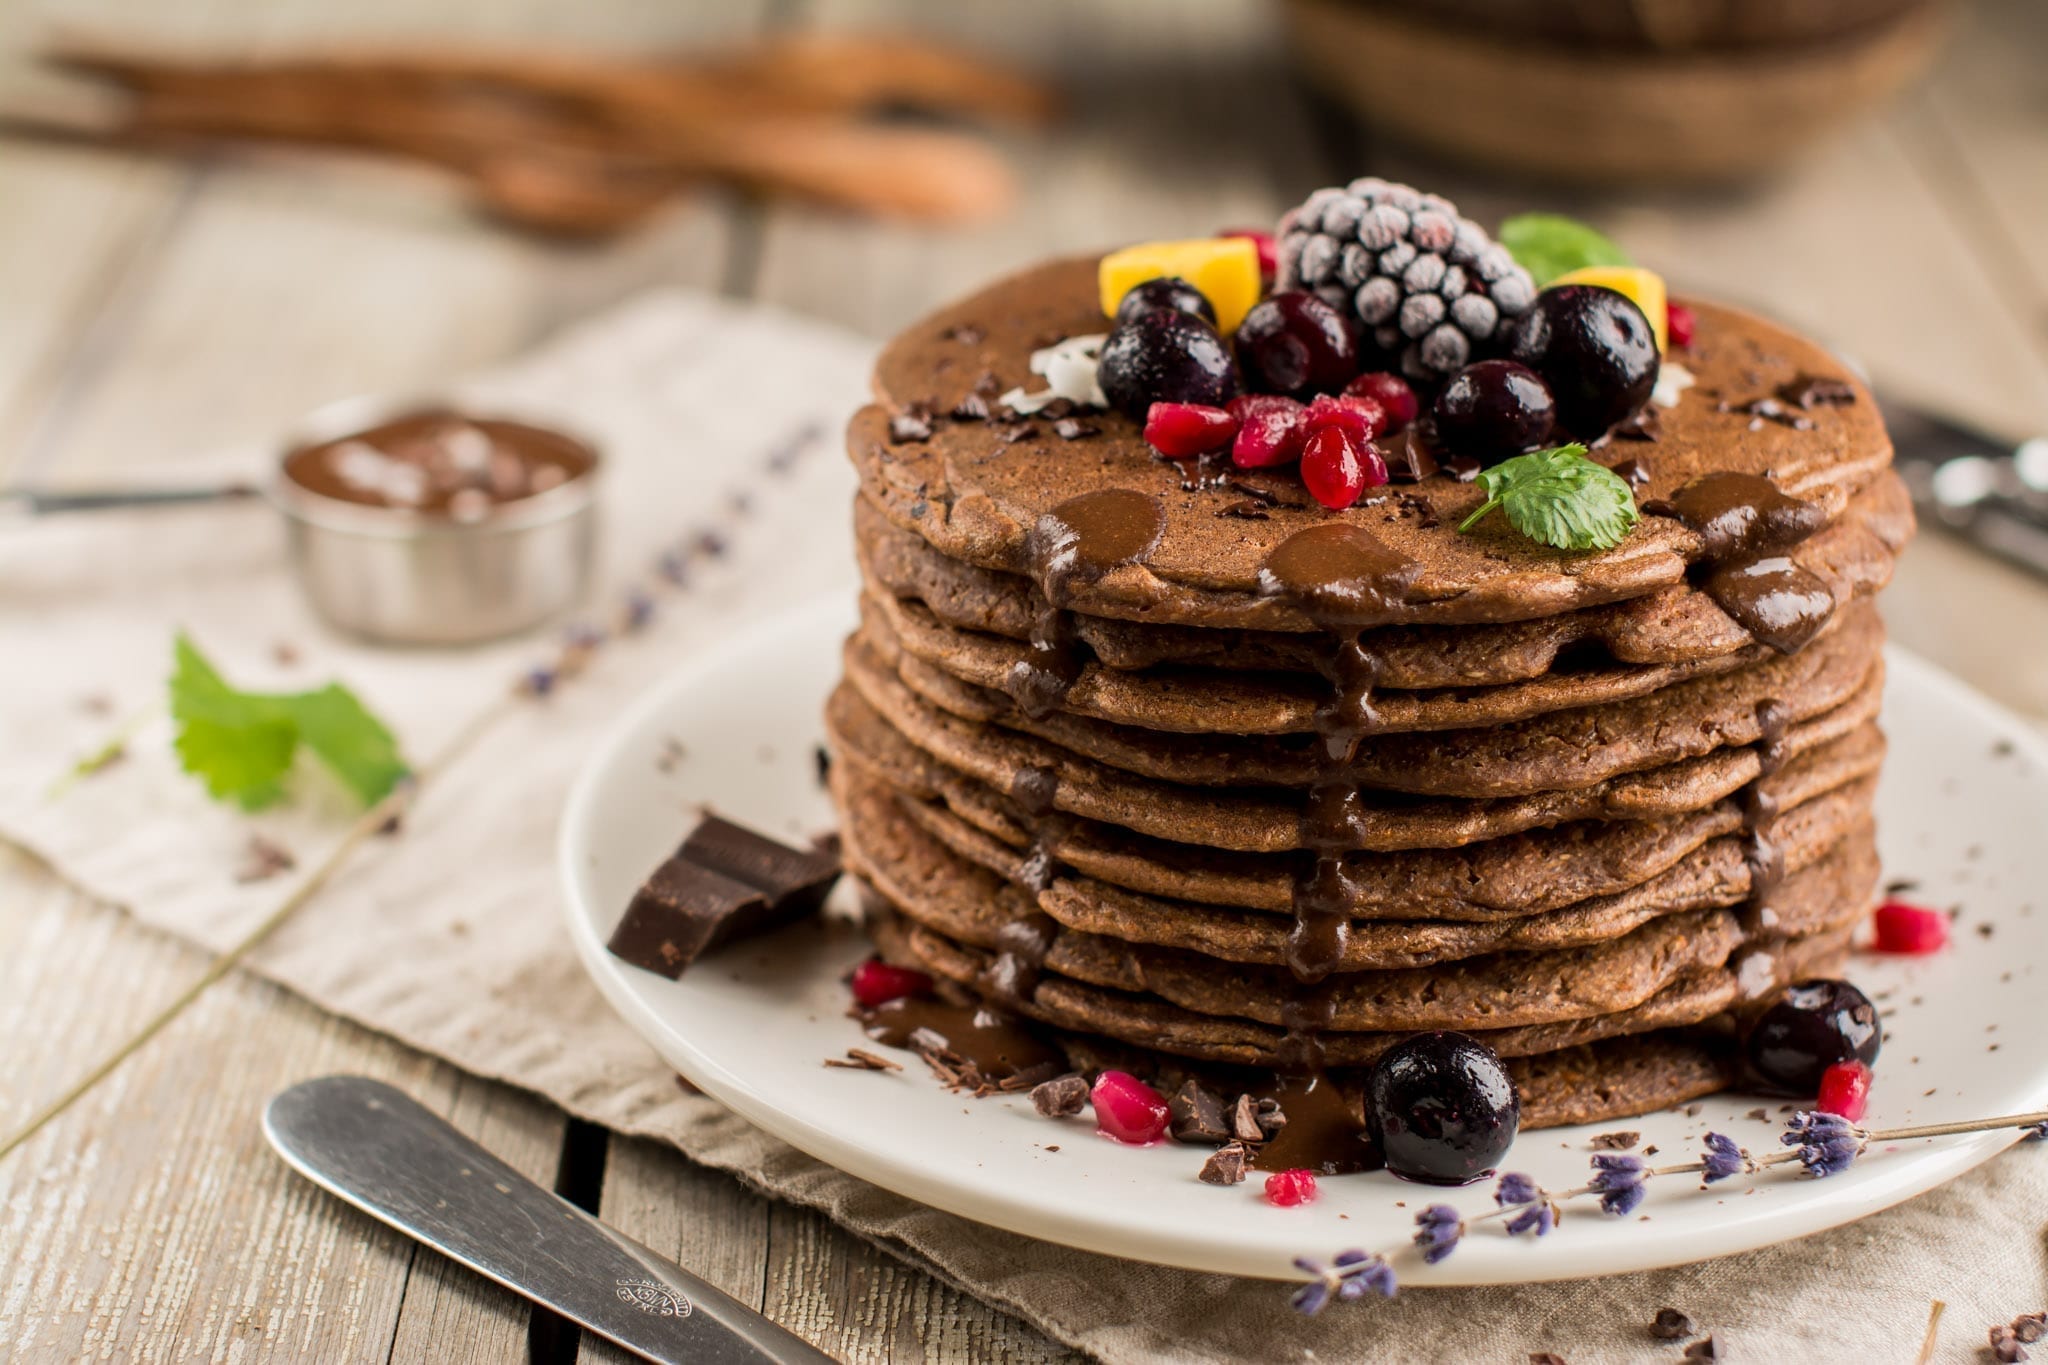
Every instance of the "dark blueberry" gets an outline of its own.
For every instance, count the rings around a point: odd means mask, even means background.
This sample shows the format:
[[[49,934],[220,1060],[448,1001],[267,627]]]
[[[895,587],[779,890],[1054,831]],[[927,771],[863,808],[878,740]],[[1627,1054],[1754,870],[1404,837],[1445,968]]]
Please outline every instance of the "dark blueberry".
[[[1329,303],[1307,291],[1285,291],[1271,296],[1250,308],[1236,333],[1236,347],[1252,391],[1298,395],[1339,391],[1359,373],[1358,337],[1351,320]]]
[[[1183,312],[1201,318],[1214,326],[1217,320],[1213,305],[1200,290],[1180,277],[1158,277],[1143,281],[1128,290],[1118,304],[1114,321],[1121,323],[1140,313],[1160,309]]]
[[[1549,387],[1534,371],[1513,361],[1487,360],[1463,368],[1450,379],[1432,407],[1439,440],[1452,453],[1472,456],[1490,464],[1541,444],[1553,429],[1554,405]]]
[[[1514,325],[1508,340],[1509,356],[1541,374],[1554,398],[1558,425],[1573,437],[1590,442],[1642,407],[1653,389],[1660,365],[1654,333],[1646,316],[1631,299],[1617,291],[1593,285],[1560,285],[1544,290]]]
[[[1463,1034],[1440,1031],[1416,1035],[1383,1054],[1370,1075],[1366,1105],[1369,1130],[1390,1171],[1407,1179],[1436,1184],[1465,1184],[1487,1173],[1507,1151],[1519,1128],[1519,1102],[1515,1087],[1495,1051]]]
[[[1221,408],[1238,392],[1238,371],[1230,349],[1210,324],[1185,312],[1157,309],[1139,314],[1116,325],[1102,346],[1097,379],[1111,405],[1142,422],[1154,402],[1189,403]]]
[[[1746,1053],[1758,1079],[1789,1094],[1810,1098],[1818,1094],[1823,1073],[1832,1065],[1853,1059],[1873,1066],[1881,1048],[1881,1030],[1874,1005],[1857,987],[1845,981],[1821,979],[1802,982],[1786,988],[1778,1000],[1758,1019],[1748,1036]]]

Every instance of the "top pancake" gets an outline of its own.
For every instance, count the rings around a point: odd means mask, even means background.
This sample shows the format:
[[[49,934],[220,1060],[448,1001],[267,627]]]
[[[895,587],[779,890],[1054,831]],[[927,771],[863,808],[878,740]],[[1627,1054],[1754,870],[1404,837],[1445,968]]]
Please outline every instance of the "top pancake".
[[[1315,628],[1293,603],[1260,592],[1259,572],[1273,548],[1298,530],[1340,518],[1369,529],[1382,543],[1422,565],[1408,602],[1389,618],[1406,624],[1462,624],[1525,620],[1641,595],[1678,583],[1705,546],[1698,534],[1669,518],[1648,515],[1620,545],[1598,553],[1568,553],[1527,541],[1497,517],[1464,535],[1456,524],[1484,499],[1479,488],[1439,475],[1412,486],[1377,489],[1350,511],[1333,514],[1308,500],[1293,470],[1235,472],[1232,479],[1275,498],[1265,520],[1243,520],[1222,510],[1246,497],[1236,486],[1183,487],[1184,469],[1153,454],[1133,421],[1115,412],[1087,414],[1094,433],[1064,441],[1041,419],[1014,441],[998,423],[937,420],[928,441],[892,441],[890,414],[926,402],[943,414],[981,385],[1037,387],[1028,369],[1031,352],[1063,337],[1107,330],[1098,306],[1094,259],[1081,257],[1030,268],[918,322],[885,347],[873,376],[878,402],[855,415],[848,445],[867,495],[891,522],[920,535],[941,553],[987,568],[1029,574],[1025,533],[1062,501],[1113,487],[1156,496],[1165,515],[1165,533],[1146,559],[1070,585],[1065,605],[1097,615],[1179,624],[1299,632]],[[1766,474],[1785,492],[1821,504],[1831,521],[1890,463],[1891,447],[1869,392],[1831,356],[1810,342],[1749,314],[1700,303],[1695,340],[1684,361],[1700,380],[1676,407],[1661,412],[1658,440],[1624,452],[1645,457],[1653,474],[1638,503],[1667,496],[1693,478],[1713,470]],[[1728,410],[1807,377],[1842,381],[1855,401],[1803,411],[1805,431]]]

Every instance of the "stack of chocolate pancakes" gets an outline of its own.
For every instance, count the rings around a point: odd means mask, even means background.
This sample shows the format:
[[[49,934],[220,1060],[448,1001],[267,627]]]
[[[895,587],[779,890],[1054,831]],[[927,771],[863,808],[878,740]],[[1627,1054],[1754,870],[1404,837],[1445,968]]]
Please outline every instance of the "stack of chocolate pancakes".
[[[1644,517],[1615,549],[1573,554],[1524,540],[1498,515],[1461,534],[1482,490],[1445,473],[1381,488],[1344,513],[1317,506],[1290,471],[1164,460],[1114,411],[1015,418],[993,396],[1031,380],[1030,355],[1064,337],[1102,331],[1093,259],[1031,269],[922,321],[884,349],[871,404],[850,423],[863,610],[827,713],[847,864],[868,888],[871,930],[884,953],[1045,1030],[1077,1056],[1148,1055],[1158,1068],[1353,1073],[1415,1030],[1459,1029],[1507,1059],[1530,1127],[1639,1113],[1726,1086],[1729,1023],[1783,983],[1834,972],[1879,878],[1870,807],[1880,759],[1881,624],[1872,600],[1913,527],[1875,403],[1829,354],[1757,317],[1702,304],[1686,363],[1697,385],[1594,456],[1629,469]]]

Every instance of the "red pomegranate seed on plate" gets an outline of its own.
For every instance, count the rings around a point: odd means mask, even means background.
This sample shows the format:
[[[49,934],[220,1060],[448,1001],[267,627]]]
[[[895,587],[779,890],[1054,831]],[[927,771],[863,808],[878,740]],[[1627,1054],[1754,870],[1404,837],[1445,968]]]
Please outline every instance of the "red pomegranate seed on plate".
[[[1872,916],[1875,935],[1872,947],[1875,951],[1909,955],[1924,955],[1936,952],[1946,946],[1950,938],[1951,921],[1949,915],[1942,911],[1895,900],[1882,904]]]
[[[1166,1132],[1169,1120],[1169,1108],[1164,1098],[1153,1088],[1126,1072],[1109,1070],[1098,1075],[1091,1090],[1091,1099],[1100,1133],[1124,1144],[1144,1146],[1158,1142]]]
[[[1866,1112],[1873,1073],[1862,1061],[1850,1060],[1830,1065],[1822,1075],[1816,1107],[1818,1111],[1836,1115],[1853,1123],[1861,1120]]]
[[[1266,1201],[1278,1207],[1294,1207],[1313,1202],[1318,1196],[1317,1182],[1312,1172],[1304,1168],[1294,1168],[1270,1174],[1266,1179],[1264,1188]]]
[[[899,998],[929,994],[934,986],[933,978],[921,971],[894,965],[877,958],[871,958],[857,965],[852,974],[850,986],[857,1003],[865,1008],[874,1008]]]

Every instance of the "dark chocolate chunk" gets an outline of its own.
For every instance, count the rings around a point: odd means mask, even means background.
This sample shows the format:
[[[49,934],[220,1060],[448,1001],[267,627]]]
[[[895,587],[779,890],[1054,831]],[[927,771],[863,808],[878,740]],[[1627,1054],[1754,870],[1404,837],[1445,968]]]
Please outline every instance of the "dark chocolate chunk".
[[[955,419],[961,421],[984,421],[990,416],[990,406],[986,397],[978,393],[970,392],[959,400],[952,409],[950,415]]]
[[[1264,1142],[1267,1133],[1259,1120],[1257,1102],[1251,1094],[1241,1094],[1234,1105],[1230,1124],[1231,1134],[1239,1140],[1247,1142]]]
[[[830,851],[794,849],[712,814],[691,833],[675,855],[660,865],[636,893],[608,944],[610,951],[629,962],[673,979],[703,954],[729,942],[766,932],[818,911],[839,874],[838,860]]]
[[[1781,386],[1777,395],[1781,401],[1808,410],[1820,406],[1835,406],[1851,404],[1855,401],[1855,392],[1851,385],[1840,379],[1804,375]]]
[[[1591,1145],[1595,1150],[1626,1151],[1635,1147],[1640,1139],[1640,1132],[1624,1130],[1595,1135],[1591,1140]]]
[[[923,405],[913,404],[904,411],[891,417],[889,427],[891,440],[897,444],[926,442],[932,437],[934,429],[929,409]]]
[[[1715,1361],[1724,1358],[1717,1338],[1712,1332],[1708,1335],[1686,1346],[1682,1353],[1685,1359]]]
[[[1249,1159],[1248,1149],[1240,1142],[1231,1142],[1211,1154],[1204,1163],[1197,1177],[1203,1183],[1226,1186],[1238,1184],[1245,1180]]]
[[[1222,1098],[1218,1093],[1194,1079],[1188,1079],[1169,1101],[1170,1129],[1175,1140],[1191,1143],[1223,1144],[1231,1139],[1231,1130],[1225,1116]]]
[[[1693,1336],[1697,1330],[1692,1320],[1683,1312],[1671,1306],[1659,1309],[1649,1329],[1652,1336],[1661,1340],[1680,1340]]]
[[[1083,1076],[1069,1073],[1043,1082],[1035,1086],[1030,1093],[1034,1107],[1041,1116],[1052,1118],[1063,1118],[1078,1115],[1087,1104],[1090,1092],[1089,1084]]]

